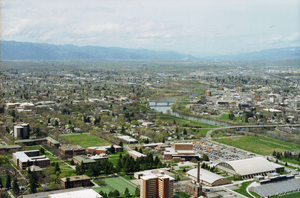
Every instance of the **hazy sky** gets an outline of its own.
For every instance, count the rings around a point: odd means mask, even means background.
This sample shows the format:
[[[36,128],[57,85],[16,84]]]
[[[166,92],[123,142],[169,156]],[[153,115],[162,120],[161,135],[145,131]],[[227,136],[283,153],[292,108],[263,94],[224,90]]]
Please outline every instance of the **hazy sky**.
[[[1,20],[2,24],[2,39],[26,42],[34,42],[54,44],[64,44],[104,46],[111,46],[129,48],[141,48],[155,50],[170,50],[182,53],[188,53],[196,56],[216,54],[238,53],[273,48],[295,46],[300,46],[300,0],[174,0],[170,1],[162,0],[158,1],[150,0],[59,0],[38,0],[34,1],[26,0],[2,0]]]

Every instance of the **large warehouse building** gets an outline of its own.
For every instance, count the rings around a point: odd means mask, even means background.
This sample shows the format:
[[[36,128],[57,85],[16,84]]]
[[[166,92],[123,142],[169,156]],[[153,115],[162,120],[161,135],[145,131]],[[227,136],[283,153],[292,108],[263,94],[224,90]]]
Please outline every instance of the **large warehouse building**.
[[[223,162],[221,162],[217,164],[217,168],[226,172],[232,175],[236,174],[240,175],[244,178],[252,178],[257,175],[259,175],[266,176],[268,172],[269,173],[275,172],[279,173],[284,171],[284,166],[281,166],[268,161],[268,160],[262,157],[257,157],[253,158],[247,159],[233,161]]]
[[[200,183],[209,186],[217,186],[226,184],[230,184],[231,182],[231,180],[229,179],[216,174],[204,169],[200,169]],[[191,170],[187,172],[186,171],[186,175],[190,177],[195,180],[197,179],[197,168]]]

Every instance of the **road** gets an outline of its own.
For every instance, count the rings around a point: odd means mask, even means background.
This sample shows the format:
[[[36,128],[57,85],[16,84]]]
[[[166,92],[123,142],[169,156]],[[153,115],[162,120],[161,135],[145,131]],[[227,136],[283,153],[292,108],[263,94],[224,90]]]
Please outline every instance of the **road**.
[[[257,128],[272,127],[278,127],[276,126],[285,127],[292,126],[296,127],[300,127],[300,124],[295,124],[297,125],[248,125],[236,126],[232,126],[217,128],[211,130],[207,132],[206,137],[206,138],[210,140],[211,138],[211,133],[218,130],[227,129],[245,128]]]

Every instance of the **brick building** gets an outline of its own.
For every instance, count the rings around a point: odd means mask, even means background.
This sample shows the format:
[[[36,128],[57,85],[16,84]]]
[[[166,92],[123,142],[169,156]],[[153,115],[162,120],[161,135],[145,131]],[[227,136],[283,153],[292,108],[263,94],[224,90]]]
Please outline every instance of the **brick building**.
[[[77,165],[81,165],[82,163],[86,165],[87,164],[96,164],[99,160],[101,163],[102,164],[104,160],[108,160],[108,158],[106,154],[101,154],[99,155],[91,156],[87,156],[83,155],[75,156],[73,158],[74,163]]]
[[[39,155],[39,150],[32,150],[30,151],[22,151],[14,153],[13,154],[13,160],[17,167],[18,166],[21,170],[25,170],[27,166],[27,162],[29,162],[29,166],[33,165],[36,160],[37,166],[38,166],[42,168],[46,167],[50,165],[50,159],[45,156],[46,155],[40,156]]]
[[[150,175],[141,177],[140,197],[143,198],[173,198],[174,196],[174,183],[175,179],[167,175],[162,174],[158,174],[156,175]]]
[[[85,149],[77,145],[65,145],[61,147],[59,147],[59,151],[62,156],[66,158],[72,158],[73,156],[84,155],[85,155]]]
[[[47,144],[51,147],[54,147],[59,148],[60,144],[61,143],[56,140],[50,137],[47,137],[46,140],[47,140]]]
[[[85,175],[78,175],[76,176],[68,177],[70,182],[70,188],[81,187],[85,186],[89,186],[90,184],[90,177],[89,177]],[[61,184],[64,188],[66,187],[67,177],[63,178],[61,178]]]
[[[88,147],[87,150],[88,153],[103,154],[101,153],[105,154],[109,154],[111,146],[102,146],[100,147]],[[122,147],[117,145],[113,145],[113,146],[115,149],[115,153],[119,152],[123,152],[123,148]]]
[[[166,147],[164,153],[163,153],[165,161],[166,160],[174,159],[175,162],[193,161],[197,161],[201,160],[201,159],[200,155],[194,152],[193,147],[193,143],[175,143],[174,146],[174,148]]]

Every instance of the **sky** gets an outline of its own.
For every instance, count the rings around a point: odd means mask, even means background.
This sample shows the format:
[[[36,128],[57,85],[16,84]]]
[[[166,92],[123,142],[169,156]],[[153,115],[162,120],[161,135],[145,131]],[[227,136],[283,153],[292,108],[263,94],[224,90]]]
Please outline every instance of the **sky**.
[[[95,46],[132,48],[137,49],[141,48],[159,51],[175,51],[181,53],[193,55],[197,57],[224,54],[235,54],[283,47],[300,46],[300,0],[171,0],[162,0],[158,1],[152,0],[25,0],[2,0],[1,19],[1,39],[25,42],[44,43],[60,45],[67,44],[82,46],[90,45]]]

